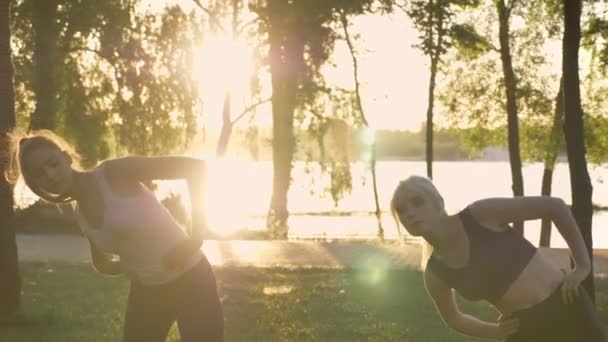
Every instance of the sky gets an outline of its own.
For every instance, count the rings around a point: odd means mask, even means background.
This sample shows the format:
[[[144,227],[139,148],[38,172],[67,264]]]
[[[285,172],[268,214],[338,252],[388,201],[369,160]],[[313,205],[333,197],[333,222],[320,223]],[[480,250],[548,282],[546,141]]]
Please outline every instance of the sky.
[[[413,28],[410,20],[402,10],[395,8],[394,12],[388,15],[372,14],[349,18],[352,24],[349,30],[357,53],[363,107],[372,129],[406,130],[418,131],[424,123],[427,109],[429,70],[428,58],[412,45],[418,43],[418,32]],[[232,95],[233,101],[232,107],[233,117],[257,101],[252,98],[247,89],[249,75],[252,71],[251,62],[252,47],[245,43],[235,46],[229,46],[227,37],[212,37],[202,41],[196,59],[201,63],[193,72],[195,77],[199,80],[204,117],[199,121],[209,129],[218,131],[221,127],[221,117],[225,84],[231,82],[233,91]],[[331,60],[335,66],[326,65],[323,70],[326,81],[339,87],[354,90],[353,65],[349,50],[344,40],[337,40]],[[541,71],[550,74],[558,74],[561,67],[561,42],[555,41],[547,45],[548,57],[551,62]],[[165,5],[178,4],[186,11],[199,10],[193,0],[142,0],[143,6],[158,10]],[[257,108],[254,123],[263,126],[271,126],[271,105],[267,104]],[[271,97],[269,75],[262,75],[263,82],[266,86],[262,91],[261,99]],[[442,124],[439,109],[435,108],[434,119],[437,126]],[[582,52],[580,62],[582,67],[589,61]],[[250,124],[245,120],[241,120],[235,127],[243,127]],[[515,21],[514,26],[526,24]],[[204,5],[208,0],[200,0]],[[497,40],[493,44],[498,45]]]
[[[363,106],[372,129],[381,129],[418,130],[423,123],[426,111],[428,80],[428,60],[413,46],[417,41],[417,33],[413,30],[405,13],[397,9],[395,13],[390,15],[369,15],[351,18],[352,26],[349,30],[351,37],[357,37],[353,43],[357,52]],[[226,37],[215,37],[206,41],[198,53],[198,59],[201,63],[194,72],[199,80],[203,102],[203,113],[209,113],[203,120],[208,128],[220,128],[223,96],[223,86],[227,81],[225,75],[231,74],[233,86],[233,114],[254,103],[245,88],[249,81],[247,74],[251,69],[250,62],[244,57],[252,53],[245,43],[236,47],[230,47]],[[354,81],[351,56],[345,41],[339,40],[336,44],[332,60],[336,67],[327,66],[323,69],[327,82],[345,88],[354,90]],[[256,123],[260,125],[271,125],[271,106],[267,105],[259,107],[256,115]],[[196,8],[193,0],[166,0],[166,4],[177,3],[186,11]],[[144,7],[159,8],[161,3],[150,0],[144,0]],[[267,86],[263,91],[262,99],[270,96],[270,90]],[[236,126],[246,124],[244,120]]]
[[[409,20],[404,13],[399,11],[389,16],[371,15],[354,18],[351,36],[358,34],[358,39],[353,43],[357,52],[359,64],[359,78],[362,84],[362,101],[371,126],[377,129],[399,129],[418,130],[425,118],[428,98],[428,59],[418,50],[411,46],[417,42],[417,34],[409,25]],[[345,42],[341,40],[336,47],[334,58],[338,67],[326,76],[343,87],[353,89],[354,85],[352,63],[350,53]]]

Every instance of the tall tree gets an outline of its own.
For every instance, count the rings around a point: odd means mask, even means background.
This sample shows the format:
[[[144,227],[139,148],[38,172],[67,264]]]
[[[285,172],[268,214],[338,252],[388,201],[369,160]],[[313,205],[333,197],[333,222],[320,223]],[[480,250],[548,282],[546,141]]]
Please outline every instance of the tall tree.
[[[191,13],[185,13],[177,6],[170,6],[157,13],[137,9],[138,0],[111,0],[98,2],[57,0],[49,1],[56,4],[56,32],[52,56],[53,66],[46,76],[35,70],[40,70],[38,63],[48,63],[44,53],[36,54],[36,42],[46,37],[39,38],[34,27],[47,27],[37,21],[48,24],[43,15],[32,6],[45,1],[26,0],[16,3],[13,21],[15,43],[16,89],[20,94],[16,97],[19,122],[25,122],[32,111],[32,128],[38,128],[50,126],[74,143],[83,156],[86,167],[112,154],[132,153],[151,154],[166,153],[185,148],[195,134],[196,126],[195,108],[198,104],[198,89],[191,72],[193,59],[194,37],[202,36],[200,18]],[[36,118],[50,118],[42,113],[53,113],[52,124],[41,123]],[[54,90],[38,80],[43,77],[51,77]],[[35,111],[29,104],[36,101]]]
[[[500,53],[504,78],[507,113],[507,115],[509,158],[510,162],[512,181],[512,189],[514,196],[524,196],[524,190],[519,141],[519,124],[517,102],[517,80],[513,67],[510,40],[510,14],[517,0],[512,0],[507,3],[503,0],[496,0],[495,2],[498,14],[499,24],[499,31]],[[523,222],[514,222],[514,229],[523,234]]]
[[[221,0],[214,2],[208,3],[208,6],[203,6],[199,0],[194,0],[197,6],[208,15],[210,24],[212,31],[224,36],[229,36],[232,43],[236,43],[245,36],[246,30],[252,22],[244,22],[241,18],[245,5],[243,0]],[[270,101],[270,99],[256,101],[245,108],[234,118],[232,118],[233,105],[233,99],[230,79],[226,84],[224,91],[223,105],[221,114],[222,118],[222,125],[216,149],[216,156],[222,158],[225,156],[235,124],[247,114],[254,112],[257,107]],[[225,17],[230,17],[230,30],[228,33],[223,24]],[[257,97],[257,91],[253,88],[252,95],[253,98]],[[227,56],[229,61],[236,60]],[[228,68],[235,67],[229,64]],[[249,76],[255,77],[254,74]]]
[[[560,74],[558,91],[553,101],[553,117],[549,130],[549,134],[544,133],[545,137],[540,139],[546,143],[540,145],[540,153],[537,158],[528,158],[535,160],[542,160],[543,164],[543,173],[541,183],[541,195],[549,197],[552,193],[553,176],[557,160],[558,153],[562,148],[564,143],[563,128],[564,115],[563,88],[563,78]],[[529,18],[527,26],[531,26],[536,31],[542,30],[546,31],[547,40],[551,40],[558,41],[561,37],[561,33],[563,29],[563,23],[561,5],[561,1],[552,0],[538,3],[532,3],[529,7],[529,12],[527,16]],[[546,247],[550,247],[552,223],[550,219],[545,218],[541,220],[541,229],[539,241],[539,246]]]
[[[224,97],[222,115],[222,127],[217,147],[216,154],[219,158],[225,155],[227,147],[232,131],[233,126],[234,124],[231,117],[232,92],[230,83],[229,81],[224,92]],[[232,0],[232,14],[231,37],[233,44],[238,38],[239,34],[238,30],[239,22],[239,13],[243,5],[240,0]]]
[[[360,116],[360,120],[368,130],[370,129],[369,125],[362,102],[360,87],[358,61],[357,55],[348,29],[349,25],[348,18],[346,12],[344,10],[339,11],[339,15],[343,30],[344,37],[347,43],[352,60],[353,66],[353,75],[355,86],[355,95],[358,112]],[[369,160],[372,179],[373,192],[375,208],[375,214],[377,222],[377,236],[380,240],[384,240],[384,230],[382,224],[381,210],[378,198],[378,194],[376,172],[376,131],[370,130],[373,135],[372,141],[369,147],[370,149],[370,160]]]
[[[18,257],[15,232],[15,226],[13,206],[13,191],[4,175],[8,165],[8,158],[9,140],[7,134],[15,125],[15,110],[13,80],[13,69],[11,59],[10,32],[10,0],[0,0],[0,7],[0,173],[0,297],[0,321],[9,320],[20,310],[21,281],[18,264]]]
[[[432,163],[434,158],[433,139],[433,126],[436,79],[443,56],[451,45],[452,20],[455,14],[456,7],[460,7],[476,5],[478,1],[456,0],[419,0],[415,1],[411,1],[409,7],[405,7],[408,15],[412,20],[415,27],[420,33],[419,37],[420,41],[416,46],[429,58],[430,66],[428,92],[426,123],[426,164],[427,176],[432,179],[433,175]]]
[[[585,118],[585,140],[588,161],[596,165],[608,160],[608,118],[605,111],[608,106],[608,84],[606,80],[608,73],[608,0],[598,1],[584,2],[583,8],[581,40],[581,55],[587,53],[589,63],[587,67],[583,66],[581,72],[587,71],[587,75],[580,75],[584,79],[582,92],[585,96],[582,101]]]
[[[563,81],[562,79],[555,101],[555,113],[553,121],[553,125],[546,140],[547,142],[545,150],[544,166],[541,189],[541,195],[546,196],[550,196],[552,192],[552,187],[553,175],[559,149],[562,145],[563,141],[563,132],[562,128],[564,119]],[[541,228],[539,246],[546,247],[550,247],[552,220],[543,217],[541,224]]]
[[[340,0],[297,0],[293,1],[273,0],[258,0],[250,4],[250,8],[260,16],[261,31],[267,34],[268,50],[272,89],[272,106],[273,128],[272,148],[273,152],[273,189],[267,219],[267,225],[271,235],[277,238],[287,238],[287,221],[288,217],[287,194],[290,184],[292,162],[295,150],[294,115],[296,109],[303,109],[305,103],[311,103],[323,88],[319,68],[328,58],[335,40],[335,35],[330,25],[336,19],[334,13],[342,8],[349,13],[361,13],[370,8],[374,0],[366,0],[347,2]],[[385,7],[389,7],[391,1],[380,1]]]
[[[34,44],[33,56],[34,78],[34,83],[35,109],[30,118],[30,129],[53,129],[57,123],[55,118],[57,115],[58,79],[57,75],[60,66],[58,56],[58,40],[59,36],[57,19],[59,0],[28,0],[25,5],[31,7],[31,13]]]
[[[570,174],[572,201],[572,211],[580,229],[591,259],[592,271],[582,284],[587,291],[595,302],[593,262],[592,221],[593,210],[592,203],[592,187],[587,167],[584,131],[583,111],[581,103],[579,69],[579,53],[581,34],[581,17],[582,5],[581,0],[564,1],[564,25],[562,66],[564,87],[564,106],[565,118],[564,131]]]
[[[268,32],[270,69],[272,82],[272,94],[273,142],[272,146],[273,156],[273,187],[271,201],[267,217],[267,225],[273,237],[283,239],[287,238],[288,229],[287,222],[288,217],[287,196],[290,183],[292,163],[295,145],[293,126],[294,120],[294,113],[297,103],[297,91],[304,64],[304,54],[305,42],[302,31],[298,29],[297,21],[298,13],[294,6],[290,3],[278,0],[268,0],[269,13]]]
[[[546,141],[555,116],[554,103],[560,77],[551,71],[554,67],[546,48],[549,43],[558,42],[558,36],[561,32],[561,11],[555,11],[555,0],[549,7],[546,1],[493,1],[486,1],[482,11],[475,11],[464,16],[469,21],[463,27],[472,26],[474,30],[458,30],[457,49],[450,63],[452,71],[447,75],[448,83],[439,98],[447,105],[454,124],[468,123],[477,129],[465,131],[465,142],[476,149],[499,145],[508,145],[513,192],[514,196],[523,195],[522,159],[534,161],[547,160],[547,167],[553,168],[546,150],[560,148],[549,143],[538,144],[539,140]],[[495,47],[489,44],[495,36],[500,45]],[[500,59],[484,52],[495,51]],[[510,24],[526,21],[526,25]],[[546,183],[543,191],[550,191]],[[475,32],[485,32],[482,36]]]

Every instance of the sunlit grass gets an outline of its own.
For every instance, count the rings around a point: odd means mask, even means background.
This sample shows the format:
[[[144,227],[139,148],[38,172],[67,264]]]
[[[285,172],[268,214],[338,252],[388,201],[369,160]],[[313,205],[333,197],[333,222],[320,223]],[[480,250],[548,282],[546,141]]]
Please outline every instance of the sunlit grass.
[[[448,330],[439,319],[425,292],[420,273],[415,271],[386,269],[383,277],[376,282],[369,282],[369,269],[337,270],[299,269],[295,270],[275,269],[233,268],[216,268],[225,317],[226,341],[419,341],[479,341],[461,336]],[[30,326],[0,331],[0,341],[23,342],[55,342],[120,341],[124,306],[129,283],[123,278],[103,278],[86,265],[27,264],[23,266],[24,293],[23,297],[28,315],[36,321]],[[467,303],[462,309],[490,320],[498,315],[485,305]],[[597,295],[602,320],[608,321],[608,289],[604,281]],[[177,330],[173,327],[168,342],[179,341]]]
[[[263,293],[266,295],[276,295],[287,294],[293,291],[294,290],[294,286],[288,285],[280,285],[278,286],[265,286],[263,289]]]

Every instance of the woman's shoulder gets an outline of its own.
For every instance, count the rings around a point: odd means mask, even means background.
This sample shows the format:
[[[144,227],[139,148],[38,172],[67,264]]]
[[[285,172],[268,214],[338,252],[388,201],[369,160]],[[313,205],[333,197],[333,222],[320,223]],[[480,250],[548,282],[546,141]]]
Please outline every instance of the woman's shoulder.
[[[119,157],[117,158],[107,159],[98,164],[93,171],[100,177],[113,193],[123,196],[130,196],[140,192],[141,189],[140,182],[132,178],[127,170],[121,164],[125,157]]]
[[[132,156],[121,156],[107,159],[102,161],[95,167],[94,171],[102,175],[108,179],[116,180],[117,179],[121,179],[123,174],[128,174],[128,172],[125,172],[125,168],[124,164],[129,162],[129,158]]]
[[[503,205],[503,201],[509,198],[493,197],[489,197],[487,198],[479,199],[472,202],[467,205],[461,210],[459,214],[464,215],[468,215],[472,218],[479,222],[491,221],[494,212],[499,209]]]
[[[498,219],[497,211],[500,211],[500,208],[505,198],[494,197],[490,198],[486,198],[474,201],[469,204],[458,213],[465,225],[470,224],[479,226],[492,231],[503,231],[509,228],[504,222]]]

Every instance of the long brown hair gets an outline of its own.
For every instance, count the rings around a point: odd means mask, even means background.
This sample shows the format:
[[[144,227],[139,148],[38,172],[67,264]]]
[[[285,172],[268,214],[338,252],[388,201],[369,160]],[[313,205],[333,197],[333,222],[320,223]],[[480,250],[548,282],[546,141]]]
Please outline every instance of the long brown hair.
[[[29,153],[37,148],[45,146],[57,149],[66,153],[72,157],[72,167],[77,170],[80,170],[80,155],[75,151],[74,147],[59,136],[49,130],[37,130],[25,133],[18,131],[14,131],[8,134],[9,140],[9,158],[7,170],[5,172],[5,176],[8,182],[12,184],[16,183],[20,175],[22,175],[25,183],[31,191],[44,200],[55,203],[62,203],[74,200],[68,195],[54,195],[47,192],[34,185],[33,179],[28,170],[24,168],[24,157]]]

